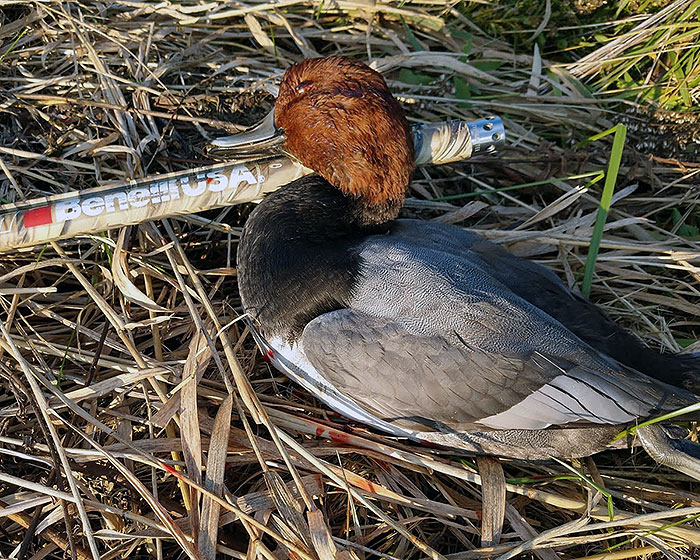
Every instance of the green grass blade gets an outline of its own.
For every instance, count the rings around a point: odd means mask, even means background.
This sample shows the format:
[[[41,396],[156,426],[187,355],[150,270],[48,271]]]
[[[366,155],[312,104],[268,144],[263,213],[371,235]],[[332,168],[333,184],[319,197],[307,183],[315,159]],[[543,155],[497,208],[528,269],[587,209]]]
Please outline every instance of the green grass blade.
[[[683,415],[695,412],[700,411],[700,403],[696,403],[672,412],[662,415],[640,423],[635,426],[631,426],[614,437],[612,441],[616,441],[636,432],[640,428],[676,418]]]
[[[590,142],[614,132],[613,144],[605,178],[604,187],[594,228],[584,269],[584,275],[581,290],[584,297],[588,298],[590,294],[594,269],[606,220],[608,215],[617,179],[625,142],[627,130],[626,126],[620,124],[589,139]]]
[[[625,540],[617,544],[604,548],[605,552],[610,552],[632,543],[641,536],[646,536],[661,532],[673,527],[679,526],[696,520],[700,518],[700,514],[696,514],[679,520],[674,522],[663,525],[655,529],[648,531],[642,535],[637,535],[631,538]]]
[[[403,16],[400,16],[400,21],[401,19],[403,29],[411,45],[416,52],[424,51],[425,50],[416,37]]]
[[[610,522],[614,520],[614,508],[612,495],[598,484],[588,478],[581,472],[573,466],[558,458],[551,456],[552,459],[576,475],[584,483],[602,494],[607,499],[607,508]]]
[[[25,34],[29,31],[30,27],[25,27],[22,31],[14,40],[6,50],[4,53],[0,54],[0,63],[2,63],[5,58],[13,49]]]
[[[575,180],[590,177],[594,178],[584,186],[589,187],[603,177],[603,173],[599,171],[594,171],[585,173],[562,177],[551,178],[543,180],[504,187],[495,188],[490,190],[471,191],[472,192],[433,198],[432,201],[448,201],[485,195],[515,190],[548,184],[561,181]]]

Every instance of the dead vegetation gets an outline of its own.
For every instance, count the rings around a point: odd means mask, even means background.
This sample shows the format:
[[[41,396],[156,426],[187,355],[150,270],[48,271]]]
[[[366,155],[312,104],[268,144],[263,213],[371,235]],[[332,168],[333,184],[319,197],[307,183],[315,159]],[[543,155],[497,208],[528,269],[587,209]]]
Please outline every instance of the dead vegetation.
[[[615,451],[567,464],[503,461],[504,479],[495,460],[459,457],[412,445],[352,425],[321,406],[264,364],[242,322],[235,278],[236,239],[249,208],[243,206],[208,212],[206,216],[168,220],[4,254],[0,262],[0,553],[15,558],[214,558],[216,553],[237,558],[448,558],[452,560],[513,557],[615,559],[649,556],[696,557],[700,541],[700,499],[695,481],[656,466],[642,451]],[[341,53],[369,61],[384,74],[414,121],[503,115],[510,139],[499,155],[417,172],[405,214],[463,224],[553,268],[572,286],[579,285],[601,193],[600,176],[610,154],[609,138],[581,146],[583,140],[622,121],[629,125],[629,138],[595,273],[592,297],[653,347],[669,352],[700,350],[699,176],[696,115],[664,112],[582,86],[574,76],[591,77],[591,68],[514,53],[509,46],[483,34],[453,5],[431,0],[394,4],[377,1],[155,3],[134,1],[57,3],[0,0],[0,197],[9,202],[191,167],[205,162],[199,150],[209,139],[255,120],[270,108],[273,97],[265,92],[289,64],[306,57]],[[617,58],[639,43],[614,43]],[[679,11],[693,3],[676,1]]]

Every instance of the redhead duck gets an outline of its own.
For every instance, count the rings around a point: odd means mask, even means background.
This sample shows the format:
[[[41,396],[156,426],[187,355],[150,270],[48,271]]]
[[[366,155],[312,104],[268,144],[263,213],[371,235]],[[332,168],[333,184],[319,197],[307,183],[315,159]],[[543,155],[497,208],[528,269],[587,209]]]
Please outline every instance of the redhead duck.
[[[414,148],[407,118],[380,74],[359,62],[341,56],[306,60],[287,69],[271,117],[251,135],[221,145],[243,149],[277,146],[315,172],[267,195],[247,219],[238,249],[238,280],[243,307],[254,323],[258,345],[274,365],[342,415],[392,434],[482,453],[534,459],[583,456],[605,449],[624,426],[698,402],[699,358],[657,354],[609,320],[597,307],[571,292],[551,270],[515,256],[471,232],[452,225],[398,218],[414,167]],[[657,459],[678,446],[656,427],[641,439]]]

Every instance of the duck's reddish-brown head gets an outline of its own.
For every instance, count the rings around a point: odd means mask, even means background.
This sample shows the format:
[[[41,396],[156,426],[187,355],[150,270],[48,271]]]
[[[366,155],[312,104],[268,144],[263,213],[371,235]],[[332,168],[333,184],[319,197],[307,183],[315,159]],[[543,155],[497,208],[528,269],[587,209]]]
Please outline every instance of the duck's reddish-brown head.
[[[284,130],[286,138],[284,145],[285,150],[345,193],[363,198],[367,204],[398,209],[402,205],[414,166],[415,155],[410,127],[401,106],[393,96],[381,75],[360,62],[341,57],[306,59],[288,69],[281,84],[274,111],[275,126]]]

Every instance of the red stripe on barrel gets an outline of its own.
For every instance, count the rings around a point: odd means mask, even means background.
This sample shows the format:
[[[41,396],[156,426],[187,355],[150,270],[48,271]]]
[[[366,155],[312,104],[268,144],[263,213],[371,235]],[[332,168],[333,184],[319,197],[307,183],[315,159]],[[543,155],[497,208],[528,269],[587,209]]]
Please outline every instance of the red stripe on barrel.
[[[53,222],[50,205],[30,210],[23,214],[24,227],[34,227],[49,224]]]

